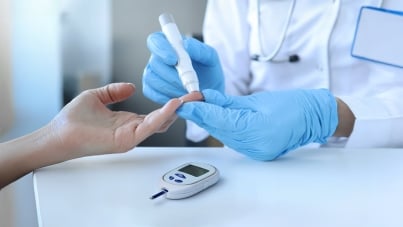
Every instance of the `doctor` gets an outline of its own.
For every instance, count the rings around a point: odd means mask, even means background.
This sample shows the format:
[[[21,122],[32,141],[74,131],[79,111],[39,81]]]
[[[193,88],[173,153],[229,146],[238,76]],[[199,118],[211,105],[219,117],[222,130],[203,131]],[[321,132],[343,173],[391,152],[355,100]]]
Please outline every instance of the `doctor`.
[[[363,147],[403,147],[403,140],[399,132],[403,125],[403,70],[398,67],[368,61],[352,57],[350,53],[361,7],[365,5],[403,10],[403,4],[393,0],[378,1],[350,1],[346,0],[320,1],[306,1],[286,0],[282,1],[244,0],[235,1],[222,0],[220,1],[208,1],[205,18],[204,31],[205,45],[189,38],[183,40],[198,74],[205,102],[194,102],[185,104],[178,112],[180,116],[195,123],[188,123],[187,137],[194,141],[201,141],[210,134],[228,146],[255,159],[264,160],[272,160],[291,150],[307,144],[322,144],[328,146]],[[152,53],[150,60],[144,72],[143,91],[147,97],[159,103],[165,103],[169,98],[182,96],[185,92],[177,78],[177,74],[173,67],[178,59],[161,33],[153,33],[148,40],[148,46]]]

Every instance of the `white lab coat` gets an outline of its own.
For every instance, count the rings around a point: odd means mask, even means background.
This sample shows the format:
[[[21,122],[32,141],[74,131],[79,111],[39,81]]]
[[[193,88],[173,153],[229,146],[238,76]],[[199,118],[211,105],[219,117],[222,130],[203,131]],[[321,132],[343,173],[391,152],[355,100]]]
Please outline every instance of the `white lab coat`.
[[[244,95],[264,90],[274,90],[298,88],[328,88],[335,96],[339,97],[350,107],[356,118],[354,129],[351,135],[342,146],[355,147],[403,147],[403,69],[354,58],[350,54],[351,47],[360,8],[365,5],[378,6],[395,10],[403,10],[403,2],[399,0],[372,1],[366,0],[297,0],[281,49],[273,60],[281,62],[258,62],[249,60],[252,54],[261,54],[262,50],[270,54],[280,40],[289,7],[290,0],[276,1],[260,0],[262,48],[259,44],[257,25],[257,0],[209,0],[207,6],[204,27],[204,33],[205,42],[218,50],[226,81],[226,93],[233,95]],[[187,138],[195,140],[199,140],[206,137],[207,133],[194,125],[188,124]],[[300,56],[300,62],[292,63],[283,60],[293,54]]]

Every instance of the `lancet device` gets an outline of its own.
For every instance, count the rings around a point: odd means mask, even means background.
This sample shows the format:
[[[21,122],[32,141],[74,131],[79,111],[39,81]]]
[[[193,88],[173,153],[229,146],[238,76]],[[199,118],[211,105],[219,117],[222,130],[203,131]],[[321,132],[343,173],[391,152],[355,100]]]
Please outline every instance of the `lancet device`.
[[[175,67],[179,75],[181,81],[186,90],[190,93],[190,92],[199,91],[199,83],[197,75],[192,65],[191,59],[185,49],[184,50],[182,35],[181,35],[172,15],[168,13],[164,13],[159,16],[159,20],[162,30],[167,39],[172,46],[176,53],[178,57],[178,61]]]

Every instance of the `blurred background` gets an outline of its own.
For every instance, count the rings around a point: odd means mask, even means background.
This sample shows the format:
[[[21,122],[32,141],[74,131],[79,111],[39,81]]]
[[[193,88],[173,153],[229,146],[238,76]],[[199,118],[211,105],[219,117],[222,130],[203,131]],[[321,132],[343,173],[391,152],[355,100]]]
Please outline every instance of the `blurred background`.
[[[168,1],[148,0],[38,0],[0,0],[0,7],[0,66],[0,142],[19,137],[43,126],[55,116],[63,106],[83,90],[101,86],[110,82],[131,82],[136,84],[137,93],[127,101],[112,106],[111,108],[139,113],[147,113],[159,107],[143,96],[141,83],[143,70],[150,55],[146,45],[146,37],[152,32],[160,30],[158,16],[163,12],[169,12],[173,14],[180,30],[187,35],[201,35],[206,0],[172,0]],[[0,191],[0,227],[38,227],[37,221],[32,178],[31,174],[24,177]],[[153,136],[143,142],[140,146],[186,146],[184,120],[178,120],[166,133]]]

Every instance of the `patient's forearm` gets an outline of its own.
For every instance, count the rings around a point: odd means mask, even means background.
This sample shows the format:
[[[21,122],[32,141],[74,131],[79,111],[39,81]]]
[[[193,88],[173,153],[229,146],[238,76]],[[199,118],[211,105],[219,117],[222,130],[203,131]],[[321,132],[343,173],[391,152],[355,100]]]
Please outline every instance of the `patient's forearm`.
[[[49,143],[45,147],[46,140],[47,142],[49,135],[45,132],[47,131],[46,126],[32,133],[22,137],[0,144],[0,189],[6,186],[12,182],[29,173],[35,169],[42,167],[53,161],[44,153],[49,153]]]

